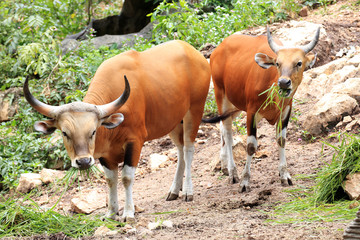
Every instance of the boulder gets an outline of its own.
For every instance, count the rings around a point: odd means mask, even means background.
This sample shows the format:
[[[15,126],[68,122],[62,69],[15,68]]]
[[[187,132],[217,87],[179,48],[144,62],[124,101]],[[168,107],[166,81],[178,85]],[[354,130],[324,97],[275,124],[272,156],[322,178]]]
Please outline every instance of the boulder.
[[[105,226],[100,226],[102,227],[99,227],[95,230],[94,235],[95,237],[99,237],[102,238],[104,236],[109,235],[107,236],[111,235],[115,235],[119,232],[115,230],[111,230]]]
[[[42,185],[40,174],[32,173],[24,173],[22,174],[21,174],[18,186],[16,190],[17,191],[21,193],[27,193],[31,191],[33,189],[37,187]]]
[[[170,159],[169,157],[164,155],[158,154],[151,154],[150,157],[149,162],[151,170],[152,171],[154,171],[160,168],[165,166],[165,165]]]
[[[316,103],[313,109],[303,117],[306,120],[302,120],[303,125],[306,131],[307,131],[312,135],[317,135],[323,132],[324,129],[331,125],[335,126],[338,122],[342,120],[342,116],[351,115],[357,112],[359,107],[357,101],[353,98],[345,94],[329,93],[323,96],[320,101]]]
[[[351,174],[347,176],[345,181],[344,182],[344,190],[351,200],[360,200],[360,172],[352,174]]]
[[[53,183],[55,181],[59,179],[61,179],[65,176],[65,172],[63,171],[59,171],[45,168],[41,170],[40,175],[41,181],[45,184]]]
[[[349,78],[343,83],[336,85],[331,92],[341,94],[346,94],[353,98],[357,101],[358,104],[360,104],[360,78]]]
[[[82,190],[79,194],[71,199],[71,208],[74,212],[78,213],[89,214],[93,212],[98,209],[106,207],[106,199],[105,194],[107,194],[100,189],[85,189],[87,190]]]
[[[0,122],[7,121],[12,117],[14,116],[17,111],[18,107],[18,101],[22,93],[22,89],[20,88],[11,88],[4,91],[0,91]]]

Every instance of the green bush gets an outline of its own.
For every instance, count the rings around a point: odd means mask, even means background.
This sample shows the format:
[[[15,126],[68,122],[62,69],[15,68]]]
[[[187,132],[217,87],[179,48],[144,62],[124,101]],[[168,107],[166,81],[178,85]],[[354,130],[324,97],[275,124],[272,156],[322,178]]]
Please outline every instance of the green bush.
[[[205,12],[202,10],[208,2],[206,1],[194,6],[190,6],[185,0],[181,0],[178,2],[171,2],[163,1],[150,16],[153,23],[154,21],[153,37],[154,43],[159,44],[169,40],[178,39],[186,41],[198,48],[207,43],[213,43],[218,44],[226,37],[237,31],[254,26],[263,25],[269,22],[281,20],[287,18],[285,11],[277,1],[272,1],[258,0],[254,1],[246,0],[233,1],[231,7],[216,6],[213,12]],[[295,4],[292,0],[291,2]]]

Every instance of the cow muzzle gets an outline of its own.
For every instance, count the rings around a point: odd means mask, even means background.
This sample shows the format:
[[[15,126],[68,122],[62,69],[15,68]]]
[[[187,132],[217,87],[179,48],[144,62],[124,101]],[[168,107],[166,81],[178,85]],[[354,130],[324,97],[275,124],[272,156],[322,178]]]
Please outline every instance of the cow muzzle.
[[[278,80],[279,92],[280,96],[284,97],[288,97],[292,92],[292,84],[291,79],[287,78],[279,78]]]
[[[94,163],[94,158],[92,157],[80,157],[82,158],[74,159],[76,160],[72,162],[72,167],[79,168],[77,169],[84,170],[89,169]]]

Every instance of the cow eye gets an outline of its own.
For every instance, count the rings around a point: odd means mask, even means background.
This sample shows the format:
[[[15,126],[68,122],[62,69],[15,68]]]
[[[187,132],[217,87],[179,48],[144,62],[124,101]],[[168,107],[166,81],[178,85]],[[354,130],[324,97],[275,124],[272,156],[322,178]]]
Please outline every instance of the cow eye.
[[[280,67],[280,65],[277,61],[276,63],[276,66],[279,67]]]
[[[302,65],[302,62],[300,61],[299,61],[296,66],[299,67],[303,66]]]
[[[67,133],[63,131],[62,133],[64,137],[69,138],[67,134],[65,134]]]
[[[91,136],[92,137],[95,135],[96,131],[97,130],[94,130]]]

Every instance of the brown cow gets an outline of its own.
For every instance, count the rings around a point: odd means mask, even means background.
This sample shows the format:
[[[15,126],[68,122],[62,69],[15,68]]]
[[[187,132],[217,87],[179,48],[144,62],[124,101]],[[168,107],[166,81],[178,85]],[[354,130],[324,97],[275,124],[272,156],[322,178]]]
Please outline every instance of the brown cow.
[[[251,160],[257,148],[256,127],[259,121],[264,118],[273,126],[276,122],[281,132],[277,132],[280,160],[279,168],[281,183],[285,185],[292,185],[291,177],[287,169],[284,146],[285,146],[286,131],[292,107],[292,99],[302,79],[305,68],[310,67],[315,63],[316,55],[310,52],[318,42],[320,29],[317,29],[316,35],[312,41],[305,46],[293,47],[285,47],[277,40],[273,40],[268,29],[267,36],[251,36],[234,34],[226,38],[213,52],[210,59],[211,70],[218,109],[221,115],[218,119],[222,119],[221,126],[221,148],[220,157],[222,164],[222,169],[229,174],[229,180],[233,183],[240,182],[233,158],[232,147],[233,142],[232,135],[232,117],[225,118],[240,110],[247,111],[247,158],[240,185],[240,192],[249,191],[250,169]],[[267,94],[263,94],[274,84],[279,86],[282,97],[276,96],[272,104],[266,104]],[[282,112],[277,106],[282,106]]]
[[[125,187],[126,196],[124,209],[122,217],[125,222],[134,219],[134,207],[132,195],[132,189],[136,167],[139,161],[141,149],[145,141],[158,138],[168,133],[178,148],[178,163],[176,173],[167,200],[173,200],[178,198],[180,189],[185,200],[190,202],[193,198],[193,190],[191,178],[191,166],[194,150],[194,143],[203,112],[210,81],[210,66],[204,57],[192,46],[182,41],[171,41],[143,52],[129,51],[115,56],[105,61],[98,69],[93,78],[83,102],[77,102],[55,107],[40,102],[31,95],[28,89],[28,81],[25,82],[24,89],[26,100],[40,113],[52,119],[35,123],[35,130],[50,134],[57,128],[62,132],[64,144],[71,159],[73,168],[87,169],[94,163],[94,159],[99,159],[105,170],[105,174],[109,187],[109,197],[107,217],[114,218],[119,209],[117,196],[118,164],[124,162],[124,166],[122,170],[122,181]],[[125,74],[130,81],[125,80],[125,85],[122,79]],[[183,185],[184,170],[186,179]]]

